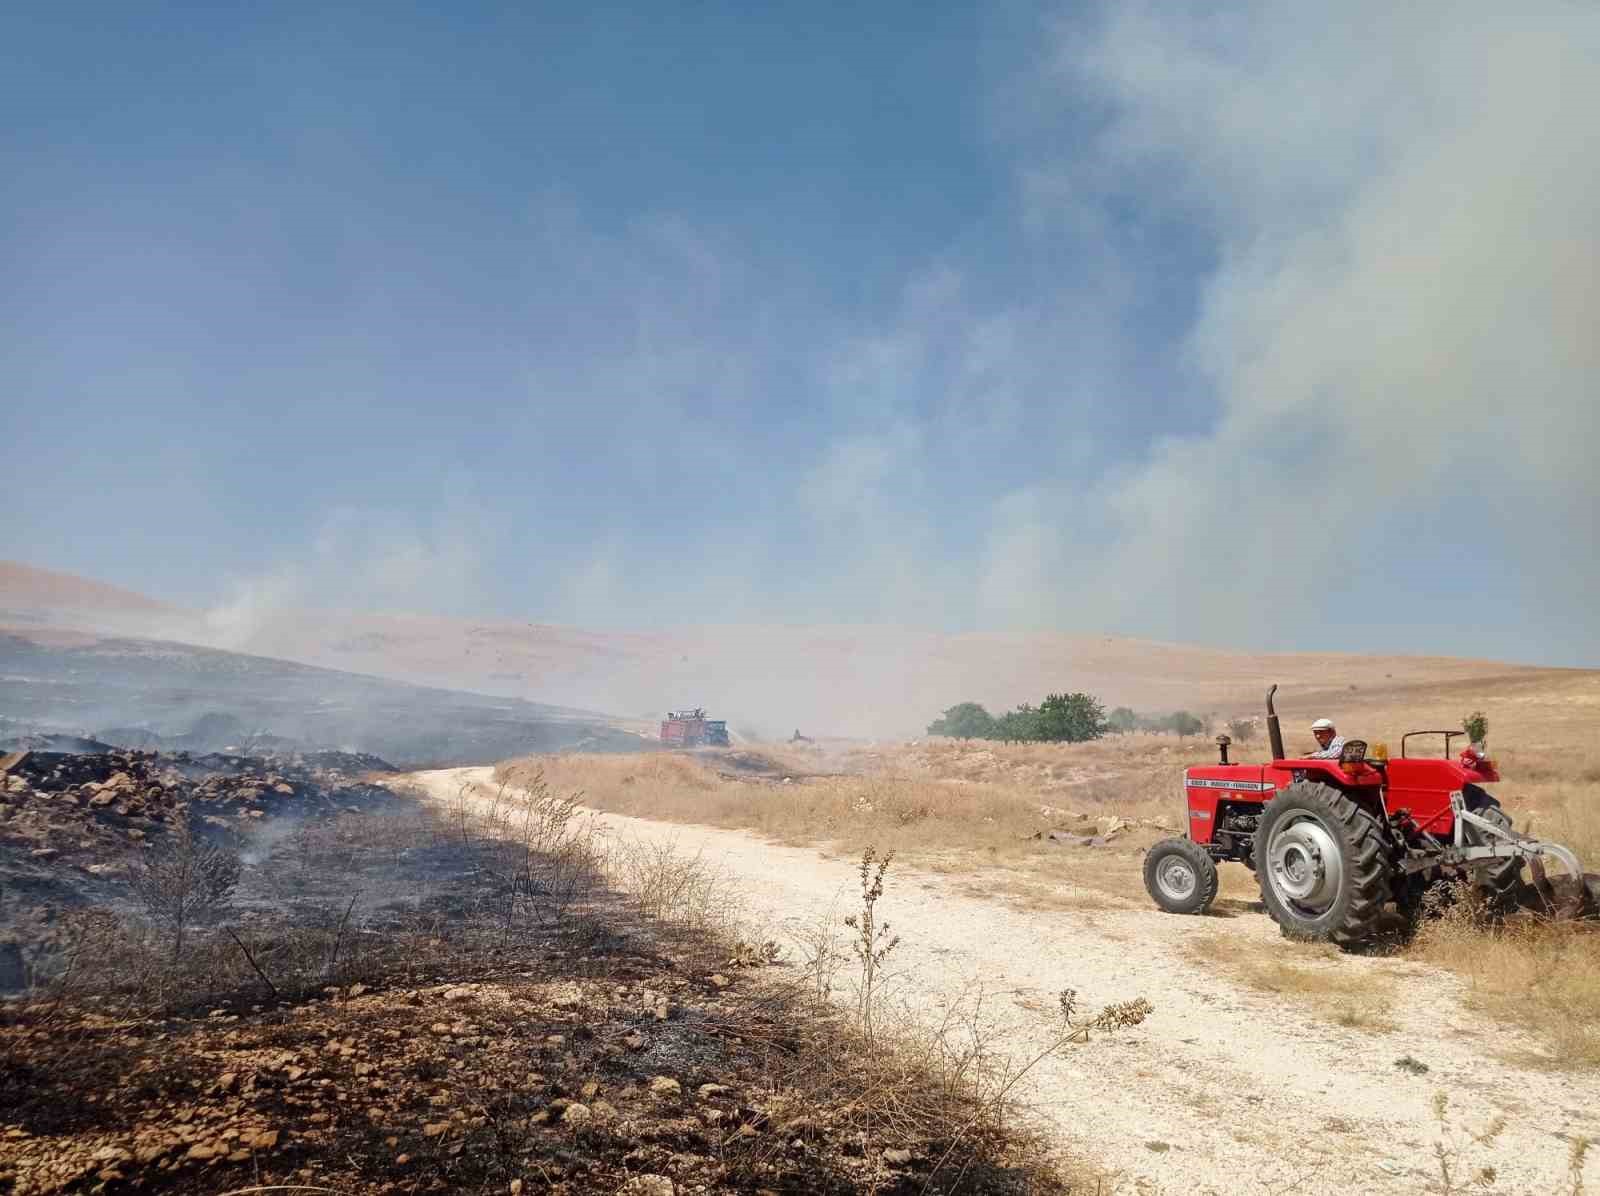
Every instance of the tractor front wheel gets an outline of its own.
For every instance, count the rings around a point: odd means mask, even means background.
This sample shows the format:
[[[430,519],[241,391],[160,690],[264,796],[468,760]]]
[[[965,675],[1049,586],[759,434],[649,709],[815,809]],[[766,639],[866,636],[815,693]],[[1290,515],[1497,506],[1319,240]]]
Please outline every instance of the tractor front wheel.
[[[1302,941],[1329,941],[1346,947],[1360,943],[1377,934],[1379,917],[1389,893],[1389,875],[1380,826],[1374,818],[1338,789],[1320,783],[1301,781],[1286,786],[1264,807],[1253,842],[1263,903],[1286,937]]]
[[[1144,866],[1144,877],[1148,892],[1164,911],[1179,914],[1199,914],[1208,908],[1216,897],[1219,883],[1215,863],[1203,847],[1187,839],[1169,838],[1154,845],[1147,853]]]

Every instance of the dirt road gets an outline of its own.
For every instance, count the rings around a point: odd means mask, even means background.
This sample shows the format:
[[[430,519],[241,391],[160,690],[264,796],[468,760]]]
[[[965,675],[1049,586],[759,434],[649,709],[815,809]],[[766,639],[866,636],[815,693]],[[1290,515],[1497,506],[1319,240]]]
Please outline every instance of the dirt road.
[[[1600,1081],[1520,1065],[1510,1060],[1533,1044],[1508,1027],[1487,1025],[1461,1005],[1459,981],[1424,964],[1345,956],[1328,965],[1398,991],[1386,1032],[1344,1027],[1297,1009],[1295,1000],[1237,986],[1192,958],[1193,942],[1278,942],[1277,927],[1264,915],[1180,919],[1145,908],[1025,911],[970,893],[971,880],[895,868],[879,910],[902,939],[892,957],[900,998],[931,1019],[980,980],[1011,1052],[1029,1058],[1049,1041],[1059,990],[1076,988],[1083,1008],[1144,996],[1156,1006],[1146,1023],[1044,1060],[1029,1076],[1028,1099],[1084,1157],[1118,1172],[1121,1193],[1361,1193],[1443,1191],[1435,1146],[1443,1142],[1461,1191],[1487,1166],[1493,1181],[1470,1190],[1509,1193],[1571,1191],[1568,1163],[1572,1137],[1600,1138]],[[606,834],[672,843],[740,880],[753,930],[783,942],[785,926],[815,925],[835,906],[842,917],[856,893],[856,864],[807,849],[771,845],[745,833],[602,814]],[[415,773],[420,788],[442,803],[456,797],[464,780],[488,780],[491,769]],[[1600,1185],[1599,1148],[1586,1165],[1590,1191]],[[1442,1128],[1433,1104],[1439,1092],[1449,1095],[1448,1125]],[[1502,1117],[1505,1127],[1489,1142],[1471,1140]],[[1425,1075],[1396,1066],[1407,1055],[1426,1064]]]

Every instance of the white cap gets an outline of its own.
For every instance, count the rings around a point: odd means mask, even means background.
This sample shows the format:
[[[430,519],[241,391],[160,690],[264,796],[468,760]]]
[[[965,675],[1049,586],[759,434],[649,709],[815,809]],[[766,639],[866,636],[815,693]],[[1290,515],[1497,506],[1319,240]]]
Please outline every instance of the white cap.
[[[1334,730],[1335,726],[1333,722],[1326,718],[1320,718],[1311,724],[1312,731],[1323,730]]]

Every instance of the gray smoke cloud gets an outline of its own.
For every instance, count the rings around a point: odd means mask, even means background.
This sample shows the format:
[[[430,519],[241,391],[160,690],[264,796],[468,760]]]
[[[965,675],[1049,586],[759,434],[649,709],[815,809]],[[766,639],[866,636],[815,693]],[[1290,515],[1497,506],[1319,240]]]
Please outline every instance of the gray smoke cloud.
[[[1592,452],[1600,427],[1600,348],[1592,327],[1600,244],[1600,71],[1600,9],[1551,1],[1527,5],[1354,3],[1316,10],[1263,3],[1214,10],[1139,3],[1110,5],[1093,32],[1064,23],[1030,99],[1064,103],[1090,89],[1112,114],[1092,150],[1093,175],[1170,204],[1214,236],[1219,260],[1186,349],[1222,403],[1213,428],[1158,444],[1147,458],[1084,496],[1111,534],[1064,569],[1050,564],[1060,542],[1024,520],[995,537],[991,578],[1050,579],[1090,621],[1187,637],[1257,643],[1304,640],[1308,621],[1368,622],[1391,645],[1409,632],[1430,583],[1397,564],[1408,556],[1439,561],[1438,617],[1470,628],[1479,602],[1489,651],[1511,654],[1549,644],[1555,628],[1580,659],[1600,656],[1600,625],[1588,596],[1600,575],[1592,544],[1600,502]],[[1384,617],[1384,587],[1408,585],[1399,626]]]
[[[917,627],[1104,631],[1243,647],[1411,650],[1582,663],[1600,659],[1600,627],[1588,596],[1600,578],[1592,543],[1600,501],[1591,455],[1600,429],[1596,340],[1590,328],[1599,250],[1600,12],[1554,2],[1524,6],[1357,3],[1314,12],[1262,3],[1215,12],[1127,2],[1055,23],[1035,69],[996,85],[992,125],[1014,152],[1018,220],[1036,246],[1071,245],[1076,274],[996,299],[974,282],[978,264],[955,253],[907,278],[899,304],[876,326],[798,328],[839,425],[787,492],[784,520],[673,548],[677,571],[665,586],[645,544],[618,529],[563,566],[555,618],[580,625],[639,628],[698,622],[750,623],[626,667],[606,652],[562,676],[515,665],[533,696],[630,712],[704,700],[758,719],[869,727],[878,711],[980,695],[999,704],[1033,698],[1041,678],[991,657],[982,676],[927,664],[937,641],[863,633],[847,664],[760,630],[764,621],[871,622]],[[660,286],[624,267],[648,336],[606,354],[608,388],[626,396],[736,392],[760,376],[785,335],[731,336],[761,288],[733,247],[675,223],[650,228],[704,285]],[[1119,206],[1210,246],[1212,262],[1180,349],[1194,388],[1171,433],[1131,458],[1074,429],[1087,405],[1115,403],[1138,341],[1126,318],[1133,294],[1158,284],[1108,246]],[[1039,437],[1059,446],[1054,472],[1023,477],[976,513],[974,543],[953,545],[937,505],[941,464],[966,468],[1040,416]],[[447,538],[424,539],[399,581],[367,592],[427,598],[426,577],[470,578],[494,546],[453,562]],[[607,445],[622,469],[659,461],[658,421],[628,418]],[[320,557],[318,590],[342,577],[349,543]],[[1052,122],[1081,119],[1086,107],[1101,117],[1092,135],[1060,138]],[[627,263],[626,249],[563,228],[588,253]],[[709,433],[696,443],[713,477],[732,449]],[[703,295],[699,310],[658,301],[660,292]],[[1037,406],[1048,385],[1064,395],[1059,419]],[[775,567],[797,536],[809,564]],[[462,655],[460,683],[485,684]],[[839,709],[841,677],[861,708]],[[1062,684],[1078,675],[1063,652]]]
[[[1087,646],[999,636],[955,647],[932,632],[1106,632],[1234,647],[1417,651],[1571,664],[1600,663],[1596,614],[1600,349],[1592,329],[1600,255],[1600,8],[1563,2],[1185,6],[1126,1],[1022,23],[1025,56],[992,58],[986,126],[1005,186],[993,186],[997,248],[977,228],[921,253],[852,307],[798,263],[774,264],[709,215],[648,210],[611,222],[560,191],[535,196],[504,254],[530,282],[512,315],[434,334],[449,352],[428,385],[454,395],[456,362],[478,363],[499,404],[471,409],[509,450],[487,461],[407,438],[388,448],[410,491],[329,514],[306,544],[261,551],[182,639],[630,714],[701,702],[772,729],[905,728],[968,696],[1002,706],[1082,683],[1129,702],[1187,702],[1155,674],[1136,690],[1120,663],[1095,672]],[[18,469],[10,492],[36,547],[100,517],[91,489],[35,485]],[[407,338],[432,293],[391,236],[354,261],[400,290]],[[339,324],[293,380],[363,382],[367,366],[338,369],[340,344],[362,342]],[[205,503],[181,487],[137,523],[175,525]],[[505,618],[445,629],[425,617],[340,621],[330,610]],[[438,479],[451,465],[485,479],[463,499]],[[530,626],[528,620],[630,633],[611,638]],[[189,600],[209,560],[163,597]],[[151,242],[136,220],[115,229],[119,243]]]

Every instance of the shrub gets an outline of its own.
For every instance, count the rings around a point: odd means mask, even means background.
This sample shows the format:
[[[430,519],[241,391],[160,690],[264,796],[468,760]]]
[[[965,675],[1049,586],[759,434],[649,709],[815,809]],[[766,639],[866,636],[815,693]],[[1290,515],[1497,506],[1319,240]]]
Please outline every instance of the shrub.
[[[240,877],[241,863],[236,852],[196,837],[185,818],[180,817],[170,842],[133,866],[129,887],[152,919],[172,933],[172,959],[180,958],[187,928],[216,920],[225,913]]]
[[[1029,704],[1024,703],[1003,715],[997,720],[995,737],[1007,743],[1036,741],[1041,737],[1039,733],[1039,712]]]
[[[995,720],[981,704],[974,702],[963,702],[949,708],[927,728],[927,734],[965,739],[975,738],[988,739],[995,738]]]
[[[1172,731],[1180,738],[1201,733],[1205,728],[1204,721],[1187,711],[1176,711],[1165,720],[1164,728]]]

